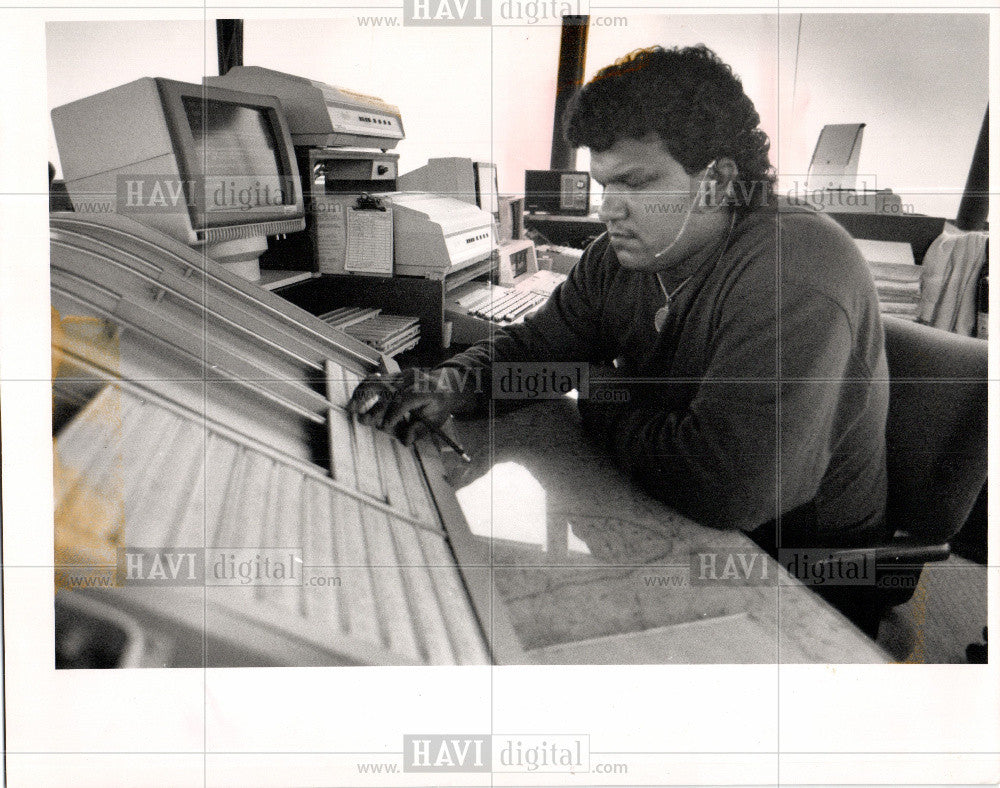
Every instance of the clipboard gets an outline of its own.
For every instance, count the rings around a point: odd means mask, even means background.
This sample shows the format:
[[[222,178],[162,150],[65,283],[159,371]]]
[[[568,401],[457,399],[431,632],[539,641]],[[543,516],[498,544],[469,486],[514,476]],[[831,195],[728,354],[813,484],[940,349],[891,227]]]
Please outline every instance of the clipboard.
[[[346,243],[344,269],[348,272],[369,275],[391,277],[393,273],[393,233],[392,212],[383,203],[381,199],[367,194],[363,194],[358,197],[355,205],[347,207],[346,216]]]

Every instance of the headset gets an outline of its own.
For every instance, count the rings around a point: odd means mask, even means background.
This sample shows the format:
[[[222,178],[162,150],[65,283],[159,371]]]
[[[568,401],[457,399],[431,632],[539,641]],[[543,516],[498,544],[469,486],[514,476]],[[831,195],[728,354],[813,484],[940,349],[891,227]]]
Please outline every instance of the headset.
[[[717,159],[713,159],[706,167],[706,173],[699,183],[698,191],[688,207],[685,217],[677,234],[673,240],[663,249],[654,255],[654,259],[659,259],[672,249],[679,241],[685,233],[695,205],[699,198],[702,194],[706,187],[706,182],[711,172],[717,164]]]

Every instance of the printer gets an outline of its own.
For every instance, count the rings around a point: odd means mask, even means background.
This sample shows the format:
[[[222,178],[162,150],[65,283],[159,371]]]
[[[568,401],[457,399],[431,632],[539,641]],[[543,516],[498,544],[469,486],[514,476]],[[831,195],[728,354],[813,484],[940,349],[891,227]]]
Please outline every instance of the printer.
[[[423,192],[388,192],[377,195],[392,209],[394,258],[394,273],[398,275],[417,276],[431,279],[442,280],[451,273],[490,259],[498,245],[492,214],[464,201],[450,197]]]
[[[405,137],[399,108],[378,98],[306,78],[257,66],[236,66],[222,76],[204,78],[204,84],[277,96],[281,102],[295,147],[376,148],[385,151],[394,147]]]

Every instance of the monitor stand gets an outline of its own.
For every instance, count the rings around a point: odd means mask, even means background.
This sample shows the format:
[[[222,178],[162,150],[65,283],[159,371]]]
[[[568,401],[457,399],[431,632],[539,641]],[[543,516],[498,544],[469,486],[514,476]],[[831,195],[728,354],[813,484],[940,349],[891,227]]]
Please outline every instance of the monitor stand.
[[[251,281],[258,282],[261,277],[259,258],[267,249],[267,240],[265,236],[256,236],[248,238],[243,238],[206,244],[204,253],[231,272]]]

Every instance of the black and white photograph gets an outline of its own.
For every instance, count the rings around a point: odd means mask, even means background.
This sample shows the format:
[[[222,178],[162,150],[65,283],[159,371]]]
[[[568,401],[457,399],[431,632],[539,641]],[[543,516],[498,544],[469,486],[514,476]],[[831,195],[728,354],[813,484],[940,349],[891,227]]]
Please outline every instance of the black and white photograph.
[[[12,786],[561,786],[991,784],[1000,783],[1000,682],[987,644],[998,607],[988,525],[990,129],[998,16],[993,8],[789,8],[582,6],[579,0],[404,0],[402,6],[10,8],[4,112],[4,223],[0,275],[5,780]]]

